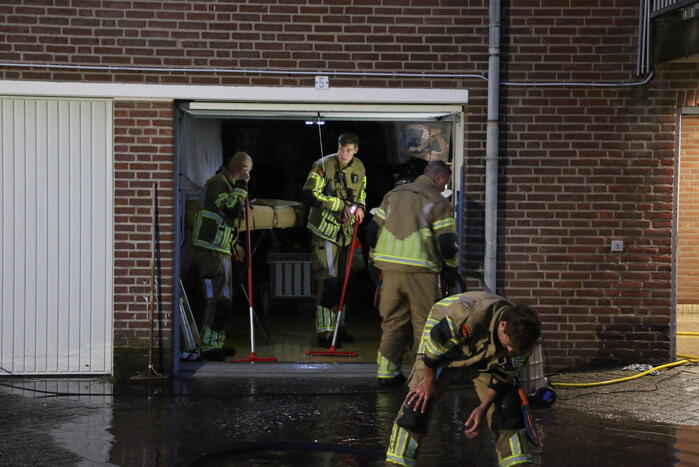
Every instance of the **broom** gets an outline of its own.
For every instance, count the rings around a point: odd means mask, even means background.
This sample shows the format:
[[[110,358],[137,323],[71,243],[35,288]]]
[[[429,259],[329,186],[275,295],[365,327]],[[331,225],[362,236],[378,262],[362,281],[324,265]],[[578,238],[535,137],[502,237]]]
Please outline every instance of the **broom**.
[[[144,374],[131,376],[129,380],[154,381],[160,381],[168,379],[168,375],[162,374],[157,371],[153,363],[153,351],[154,331],[156,287],[157,287],[155,274],[156,264],[156,244],[157,200],[157,182],[151,189],[151,232],[150,247],[151,255],[149,263],[150,275],[150,287],[148,303],[148,310],[150,322],[148,356],[148,366]]]
[[[274,357],[257,357],[255,350],[255,342],[254,319],[255,315],[253,301],[252,274],[252,256],[251,237],[248,212],[251,208],[250,207],[249,199],[246,197],[245,216],[246,230],[248,270],[248,300],[249,308],[250,330],[251,350],[246,359],[235,359],[232,361],[237,363],[244,362],[254,363],[257,362],[275,362],[278,360]]]
[[[326,351],[322,350],[310,350],[305,353],[310,356],[339,357],[358,357],[357,352],[341,352],[337,351],[335,346],[341,319],[345,296],[348,280],[350,273],[359,223],[355,220],[349,256],[345,270],[345,274],[338,309],[338,313],[332,341],[330,348]]]

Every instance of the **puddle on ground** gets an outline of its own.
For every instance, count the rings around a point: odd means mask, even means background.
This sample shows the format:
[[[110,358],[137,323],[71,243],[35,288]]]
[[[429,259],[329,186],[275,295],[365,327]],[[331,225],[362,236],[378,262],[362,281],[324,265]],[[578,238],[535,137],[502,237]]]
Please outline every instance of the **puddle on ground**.
[[[157,386],[93,384],[61,385],[59,380],[4,380],[0,383],[30,389],[22,390],[0,386],[0,399],[24,396],[14,419],[24,421],[21,425],[23,440],[51,436],[53,444],[72,455],[70,464],[77,454],[84,464],[142,465],[318,466],[381,466],[392,422],[405,393],[404,389],[389,390],[377,387],[373,381],[348,381],[258,378],[241,379],[217,379],[182,380]],[[618,416],[602,417],[555,407],[533,410],[544,444],[534,452],[537,466],[650,466],[699,465],[699,427],[666,425],[628,420]],[[436,408],[431,427],[431,435],[423,444],[419,466],[497,466],[492,440],[487,432],[475,440],[466,440],[461,433],[461,424],[477,401],[470,388],[454,385]],[[42,423],[41,414],[48,410],[54,415],[53,423]],[[33,464],[46,464],[33,453]],[[0,452],[6,452],[5,440],[0,439]],[[66,392],[74,395],[54,396],[50,392]]]

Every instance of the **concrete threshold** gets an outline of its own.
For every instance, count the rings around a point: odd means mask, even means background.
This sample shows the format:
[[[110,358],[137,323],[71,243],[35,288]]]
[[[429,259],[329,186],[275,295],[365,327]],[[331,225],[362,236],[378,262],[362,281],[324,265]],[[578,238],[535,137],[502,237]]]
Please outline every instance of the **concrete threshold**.
[[[184,362],[180,362],[180,371],[177,376],[182,378],[229,377],[282,377],[291,378],[295,377],[330,378],[374,379],[376,375],[376,363],[338,363],[334,362],[322,363],[296,363],[292,362],[266,363],[262,362],[246,363],[222,362]]]

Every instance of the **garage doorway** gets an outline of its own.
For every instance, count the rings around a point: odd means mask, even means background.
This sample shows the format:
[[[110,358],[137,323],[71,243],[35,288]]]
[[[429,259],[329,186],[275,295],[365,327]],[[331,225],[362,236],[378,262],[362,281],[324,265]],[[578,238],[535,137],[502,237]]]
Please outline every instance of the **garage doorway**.
[[[675,302],[676,349],[677,355],[699,356],[699,182],[699,107],[682,108],[679,117],[679,145],[677,195],[677,222],[675,230]]]
[[[428,160],[443,160],[452,166],[451,201],[459,200],[463,157],[463,107],[456,105],[255,104],[240,103],[185,102],[179,104],[177,122],[179,275],[196,323],[201,312],[199,287],[191,256],[191,221],[197,210],[200,188],[220,167],[223,153],[246,151],[254,158],[254,168],[249,187],[255,221],[261,225],[251,230],[253,253],[253,294],[257,319],[255,326],[257,355],[275,357],[282,363],[309,363],[334,361],[326,358],[306,356],[306,350],[318,349],[314,327],[315,300],[310,277],[310,234],[305,227],[305,207],[302,203],[301,190],[313,162],[337,150],[337,137],[344,132],[356,133],[360,140],[358,157],[365,166],[367,174],[367,211],[378,206],[383,196],[401,179],[414,178]],[[347,327],[356,342],[344,345],[342,350],[358,352],[359,358],[337,360],[344,363],[374,363],[380,336],[380,319],[374,303],[378,272],[369,266],[364,230],[371,218],[369,212],[358,233],[362,248],[355,255],[347,293]],[[227,324],[227,343],[237,349],[237,357],[245,357],[250,350],[248,317],[244,265],[238,265],[234,286],[234,308]],[[187,338],[178,331],[184,315],[176,315],[175,356],[186,354]],[[256,216],[266,209],[273,213],[270,220],[258,220]],[[241,244],[246,236],[241,232]]]

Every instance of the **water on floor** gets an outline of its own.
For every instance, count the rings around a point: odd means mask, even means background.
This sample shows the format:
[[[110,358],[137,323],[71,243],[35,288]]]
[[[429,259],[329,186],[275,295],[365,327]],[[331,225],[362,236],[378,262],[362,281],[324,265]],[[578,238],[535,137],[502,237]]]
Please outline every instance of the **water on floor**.
[[[157,386],[126,384],[117,386],[93,380],[47,380],[3,379],[0,383],[0,411],[5,419],[0,425],[0,451],[5,465],[115,465],[134,466],[177,465],[284,466],[381,466],[393,419],[406,391],[402,388],[379,388],[371,378],[356,379],[306,378],[247,378],[177,380]],[[632,421],[618,416],[602,417],[557,407],[535,409],[534,416],[543,437],[543,447],[535,451],[537,466],[647,466],[696,465],[699,461],[699,428]],[[430,437],[424,442],[419,466],[497,466],[492,439],[486,432],[474,440],[465,440],[460,427],[476,401],[469,386],[453,386],[435,408]]]
[[[313,356],[306,354],[310,350],[328,350],[318,346],[314,325],[315,321],[315,302],[313,298],[280,298],[268,300],[258,300],[258,305],[255,309],[260,324],[255,327],[256,355],[274,357],[281,362],[326,362],[335,361],[340,363],[375,362],[381,334],[379,311],[371,305],[375,287],[367,275],[354,274],[348,286],[346,302],[345,320],[347,332],[353,337],[353,342],[337,342],[337,350],[356,354],[351,357]],[[227,343],[237,349],[237,354],[234,358],[245,358],[251,349],[250,337],[249,314],[246,303],[241,303],[236,309],[229,319],[227,330]]]

